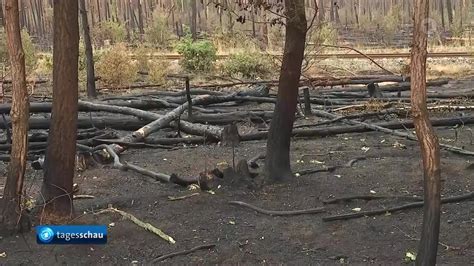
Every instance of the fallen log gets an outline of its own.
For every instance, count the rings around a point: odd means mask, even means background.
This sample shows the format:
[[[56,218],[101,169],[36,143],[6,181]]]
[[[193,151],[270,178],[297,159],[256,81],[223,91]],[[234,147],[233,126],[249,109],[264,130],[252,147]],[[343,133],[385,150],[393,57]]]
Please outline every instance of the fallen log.
[[[355,84],[366,84],[370,83],[374,81],[379,82],[403,82],[403,77],[396,75],[369,75],[371,76],[347,77],[332,78],[328,77],[313,77],[308,79],[306,78],[300,80],[300,84],[303,85],[307,84],[309,82],[314,82],[315,86],[327,86],[348,85],[352,83],[350,82],[355,82]],[[271,85],[278,84],[279,80],[263,80],[259,81],[247,81],[227,83],[198,85],[194,86],[196,88],[211,88],[220,87],[218,88],[231,87],[241,85],[245,85],[266,84]]]
[[[188,103],[187,102],[176,108],[152,122],[124,137],[123,140],[129,142],[139,142],[152,133],[170,124],[170,122],[178,118],[188,107]],[[193,105],[202,104],[206,104],[219,103],[223,102],[232,101],[235,97],[235,93],[230,95],[222,96],[213,96],[209,95],[195,98],[191,101]]]
[[[293,130],[292,135],[294,137],[313,137],[317,136],[322,137],[348,133],[360,133],[373,131],[373,129],[367,127],[365,123],[352,126],[338,126],[322,128],[308,129],[297,129]],[[464,117],[431,119],[433,126],[454,126],[460,124],[474,124],[474,116],[466,116]],[[398,129],[413,128],[413,120],[404,120],[401,121],[377,123],[371,124],[376,126],[388,129]],[[268,134],[267,130],[262,132],[250,133],[241,135],[241,140],[246,141],[266,139]],[[336,116],[331,116],[330,119],[339,118]],[[313,114],[317,114],[317,111],[313,110]],[[407,137],[404,134],[403,137]]]
[[[385,85],[379,86],[380,90],[383,92],[394,92],[409,91],[411,87],[410,86],[410,82],[400,82],[402,83],[391,85]],[[318,92],[322,93],[331,92],[352,92],[367,91],[367,89],[364,85],[363,87],[351,87],[335,88],[318,90]],[[441,86],[449,83],[450,79],[437,79],[435,80],[427,81],[427,86]]]
[[[93,128],[104,129],[109,128],[119,130],[126,130],[128,131],[135,130],[146,124],[148,122],[138,119],[134,118],[112,117],[95,117],[93,118],[81,116],[78,119],[78,129],[84,129]],[[51,120],[49,117],[30,117],[29,122],[29,129],[49,129]],[[11,123],[9,118],[7,118],[9,124]]]
[[[144,141],[145,143],[150,144],[170,145],[183,144],[205,144],[207,140],[203,137],[199,137],[179,138],[156,138],[146,137]]]
[[[411,133],[400,132],[384,126],[362,122],[357,121],[348,119],[345,119],[344,122],[350,125],[360,125],[372,130],[383,132],[389,134],[400,137],[406,138],[414,141],[418,141],[417,137]],[[444,149],[455,153],[465,155],[474,156],[474,152],[466,150],[465,149],[441,143],[440,142],[439,146]],[[460,123],[463,124],[469,124],[474,122],[474,116],[467,116],[465,117],[454,118],[454,120],[448,121],[445,120],[444,122],[456,122],[455,126]],[[317,115],[332,119],[341,117],[330,113],[318,110],[314,112],[316,116]],[[436,126],[433,120],[432,122],[433,126]],[[466,118],[466,123],[462,121],[465,118]],[[413,121],[410,126],[413,127]]]
[[[104,105],[122,107],[127,107],[139,109],[144,110],[148,110],[164,108],[174,108],[179,105],[173,103],[169,103],[163,100],[149,100],[113,100],[97,102],[88,102],[100,105]],[[52,104],[51,102],[31,102],[30,105],[30,113],[51,113]],[[79,101],[79,112],[83,112],[96,111],[94,107],[82,104],[85,102]],[[0,114],[9,114],[11,109],[11,104],[0,104]]]

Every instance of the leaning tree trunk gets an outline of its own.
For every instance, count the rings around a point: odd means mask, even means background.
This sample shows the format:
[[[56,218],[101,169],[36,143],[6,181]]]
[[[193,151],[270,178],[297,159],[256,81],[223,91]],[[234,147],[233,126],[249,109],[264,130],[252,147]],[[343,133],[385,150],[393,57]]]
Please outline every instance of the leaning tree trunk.
[[[427,97],[426,84],[426,73],[427,39],[428,25],[426,22],[429,17],[429,0],[416,0],[415,5],[413,42],[411,60],[411,91],[412,111],[414,119],[414,124],[416,132],[420,145],[423,163],[424,181],[424,213],[422,231],[418,254],[416,260],[416,265],[435,265],[437,253],[439,235],[440,219],[440,152],[438,139],[430,121],[426,101]]]
[[[7,38],[7,45],[11,67],[13,91],[11,114],[13,138],[11,152],[11,159],[8,170],[6,183],[0,211],[0,221],[4,230],[11,232],[25,231],[30,229],[27,222],[28,220],[20,205],[22,200],[23,192],[23,185],[26,166],[26,161],[28,145],[28,131],[29,105],[25,74],[25,59],[21,39],[19,17],[19,5],[18,0],[5,0],[4,3],[6,32]]]
[[[286,15],[288,18],[286,24],[286,36],[284,52],[279,81],[277,101],[274,112],[274,116],[271,123],[267,145],[266,168],[267,179],[278,181],[288,179],[293,176],[291,171],[289,154],[291,135],[297,104],[298,92],[298,88],[301,72],[305,46],[307,27],[307,21],[305,15],[305,9],[304,0],[285,0]]]
[[[72,191],[75,166],[78,104],[78,52],[79,47],[78,2],[74,0],[54,0],[54,31],[53,54],[53,95],[52,120],[49,132],[48,143],[46,154],[42,192],[46,202],[42,221],[59,223],[69,219],[73,213]]]
[[[90,30],[88,20],[87,12],[85,2],[85,0],[80,0],[80,8],[82,24],[86,59],[87,77],[87,94],[89,98],[96,98],[97,94],[95,82],[95,75],[93,55],[93,50],[90,35]]]

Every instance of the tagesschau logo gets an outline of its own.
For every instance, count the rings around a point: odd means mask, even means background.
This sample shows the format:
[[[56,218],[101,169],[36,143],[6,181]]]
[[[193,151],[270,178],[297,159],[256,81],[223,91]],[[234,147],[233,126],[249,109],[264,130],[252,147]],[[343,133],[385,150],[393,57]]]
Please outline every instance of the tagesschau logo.
[[[48,225],[36,226],[37,244],[107,244],[107,229],[106,225],[62,225],[58,226]]]

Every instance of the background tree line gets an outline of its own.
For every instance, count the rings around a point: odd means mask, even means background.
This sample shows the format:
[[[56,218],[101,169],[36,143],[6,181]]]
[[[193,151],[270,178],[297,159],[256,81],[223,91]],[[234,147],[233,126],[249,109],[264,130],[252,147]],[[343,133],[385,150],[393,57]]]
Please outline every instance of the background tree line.
[[[85,7],[92,32],[92,38],[95,46],[103,46],[106,39],[115,42],[140,42],[144,41],[166,47],[170,40],[183,36],[188,32],[196,36],[214,35],[222,38],[231,37],[228,35],[243,34],[256,39],[262,48],[267,48],[270,42],[283,39],[283,27],[276,27],[280,19],[277,10],[270,11],[247,4],[248,0],[172,0],[168,1],[158,0],[85,0]],[[332,28],[371,32],[375,29],[381,30],[384,34],[393,35],[401,29],[412,26],[413,1],[409,0],[305,0],[306,16],[313,16],[317,5],[319,11],[317,17],[318,25],[328,25]],[[19,0],[20,26],[26,29],[36,42],[44,47],[52,46],[53,0]],[[436,31],[449,31],[452,35],[461,36],[469,27],[473,13],[474,0],[438,0],[430,2],[430,18],[437,24]],[[278,8],[277,0],[268,1],[270,9]],[[2,25],[4,20],[0,14]]]

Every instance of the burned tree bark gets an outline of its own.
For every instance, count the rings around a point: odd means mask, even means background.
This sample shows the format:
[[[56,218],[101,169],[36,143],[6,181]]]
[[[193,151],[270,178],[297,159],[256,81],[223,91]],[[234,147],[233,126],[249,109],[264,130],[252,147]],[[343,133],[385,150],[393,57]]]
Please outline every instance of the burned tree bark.
[[[289,153],[291,136],[297,104],[299,79],[300,79],[305,46],[307,27],[307,21],[305,15],[305,8],[303,0],[298,0],[294,1],[286,0],[285,4],[287,20],[286,25],[286,35],[285,46],[279,82],[278,91],[277,102],[275,106],[274,116],[271,123],[267,145],[266,168],[266,179],[274,181],[280,181],[291,178],[293,176],[290,165]]]
[[[90,30],[88,20],[87,12],[85,2],[85,0],[80,0],[80,8],[82,24],[85,50],[86,57],[87,79],[87,94],[89,98],[97,98],[97,93],[95,83],[95,75],[93,55],[93,50],[91,42],[90,34]]]
[[[25,59],[21,39],[19,17],[19,7],[18,0],[6,0],[4,3],[7,44],[11,67],[13,86],[13,95],[11,112],[13,140],[12,142],[11,159],[8,170],[6,183],[3,196],[0,217],[0,221],[2,228],[10,232],[24,231],[29,230],[28,220],[21,206],[23,190],[23,185],[26,166],[28,143],[28,132],[29,104],[25,73]]]
[[[78,2],[73,0],[54,0],[54,12],[53,91],[52,122],[50,128],[47,148],[42,191],[46,203],[43,214],[43,221],[59,223],[69,219],[73,213],[73,203],[72,198],[76,148],[78,103],[78,63],[79,36],[78,13]]]
[[[424,181],[424,213],[422,231],[417,258],[416,259],[416,265],[436,265],[436,260],[439,236],[440,218],[440,207],[441,203],[440,194],[441,187],[440,176],[440,149],[438,139],[430,121],[426,102],[427,98],[426,83],[426,71],[428,20],[429,16],[429,0],[417,0],[415,3],[414,26],[413,40],[411,60],[411,72],[412,88],[411,92],[412,110],[416,132],[420,145],[423,163]]]

